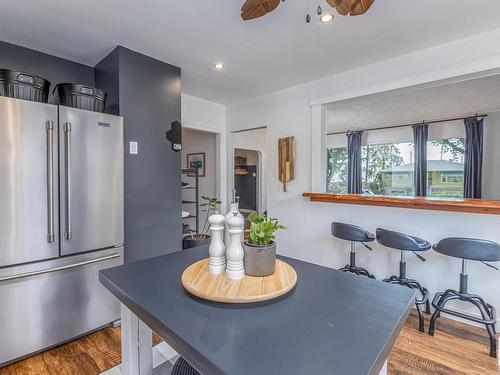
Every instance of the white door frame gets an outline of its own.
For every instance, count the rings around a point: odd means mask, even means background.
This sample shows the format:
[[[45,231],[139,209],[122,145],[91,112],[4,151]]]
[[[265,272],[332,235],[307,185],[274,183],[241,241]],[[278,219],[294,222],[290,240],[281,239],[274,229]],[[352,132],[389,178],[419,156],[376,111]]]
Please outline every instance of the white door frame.
[[[259,194],[257,206],[259,213],[263,211],[267,210],[267,194],[266,190],[268,169],[265,164],[267,163],[267,149],[268,139],[267,126],[261,126],[259,127],[255,127],[235,130],[228,133],[228,149],[227,153],[228,157],[227,191],[228,195],[228,201],[232,200],[231,192],[235,185],[234,176],[234,159],[235,155],[234,150],[236,148],[254,151],[258,152],[260,171],[258,169],[258,177],[260,177],[260,182],[258,185]],[[251,145],[246,146],[244,145],[236,147],[235,148],[234,135],[240,133],[253,131],[266,128],[266,140],[260,149],[256,148]],[[265,158],[263,153],[266,153]]]

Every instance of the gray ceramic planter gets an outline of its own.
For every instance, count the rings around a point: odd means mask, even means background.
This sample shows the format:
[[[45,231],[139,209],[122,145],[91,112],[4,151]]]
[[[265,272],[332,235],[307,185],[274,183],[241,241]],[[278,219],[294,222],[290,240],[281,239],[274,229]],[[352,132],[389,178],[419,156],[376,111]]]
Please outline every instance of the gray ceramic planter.
[[[244,262],[245,274],[259,277],[268,276],[274,274],[276,261],[276,243],[272,242],[270,245],[264,246],[256,246],[252,245],[247,241],[243,242],[244,256]]]

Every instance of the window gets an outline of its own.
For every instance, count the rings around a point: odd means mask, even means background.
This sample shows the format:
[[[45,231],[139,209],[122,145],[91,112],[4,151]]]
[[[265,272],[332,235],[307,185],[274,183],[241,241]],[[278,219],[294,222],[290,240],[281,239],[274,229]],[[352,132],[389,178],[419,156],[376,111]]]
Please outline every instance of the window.
[[[441,177],[442,183],[446,183],[453,184],[462,183],[463,185],[463,174],[442,174]]]
[[[397,143],[371,144],[362,147],[362,171],[363,193],[373,195],[386,195],[409,196],[413,195],[413,167],[413,142],[401,142]]]
[[[348,174],[347,170],[348,166],[348,160],[347,147],[336,147],[332,148],[327,148],[326,162],[327,161],[326,191],[333,193],[343,194],[347,193],[347,188]]]
[[[463,138],[446,138],[432,140],[428,142],[427,160],[428,178],[428,182],[427,195],[431,197],[462,198],[464,186],[464,152],[465,146]]]
[[[362,147],[362,193],[367,195],[414,196],[414,143],[407,141],[412,138],[411,131],[405,128],[397,131],[387,132],[379,131],[368,134],[368,145]],[[463,136],[455,131],[464,127],[448,127],[440,126],[433,129],[434,134],[430,134],[427,150],[427,193],[428,197],[459,198],[463,197],[464,181],[464,154],[465,144]],[[326,176],[326,188],[327,192],[342,194],[347,193],[348,179],[348,156],[345,135],[331,140],[326,152],[327,171]],[[395,140],[392,142],[383,142],[388,139]]]
[[[363,194],[372,195],[388,195],[409,196],[413,195],[413,143],[409,142],[402,142],[400,143],[370,144],[362,147],[362,180]],[[347,194],[348,174],[348,158],[347,147],[333,147],[327,149],[326,163],[327,165],[326,188],[327,192],[342,194]]]

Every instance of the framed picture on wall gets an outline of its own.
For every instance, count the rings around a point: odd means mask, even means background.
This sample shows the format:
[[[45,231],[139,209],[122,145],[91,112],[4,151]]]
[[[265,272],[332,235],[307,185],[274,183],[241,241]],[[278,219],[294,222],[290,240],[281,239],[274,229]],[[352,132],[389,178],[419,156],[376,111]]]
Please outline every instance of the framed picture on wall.
[[[187,167],[190,168],[198,168],[198,172],[200,177],[205,177],[205,153],[190,153],[192,154],[187,154]]]

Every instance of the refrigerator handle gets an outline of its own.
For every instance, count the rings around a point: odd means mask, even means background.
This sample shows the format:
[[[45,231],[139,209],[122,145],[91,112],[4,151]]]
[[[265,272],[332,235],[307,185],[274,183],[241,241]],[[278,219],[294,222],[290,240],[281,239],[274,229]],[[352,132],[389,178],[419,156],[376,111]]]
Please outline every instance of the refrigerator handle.
[[[55,240],[54,227],[54,194],[53,167],[54,169],[53,160],[53,141],[54,121],[46,121],[46,131],[47,153],[47,221],[48,225],[47,232],[47,242],[52,244]]]
[[[64,157],[65,161],[65,221],[65,240],[72,240],[71,213],[71,122],[66,122],[63,128],[64,132],[65,148],[65,153]]]
[[[122,255],[119,253],[115,253],[110,255],[104,256],[96,259],[92,259],[76,263],[66,265],[52,268],[28,272],[4,277],[0,277],[0,282],[8,281],[16,279],[24,278],[44,274],[70,269],[87,265],[104,261],[109,260],[120,257]]]

